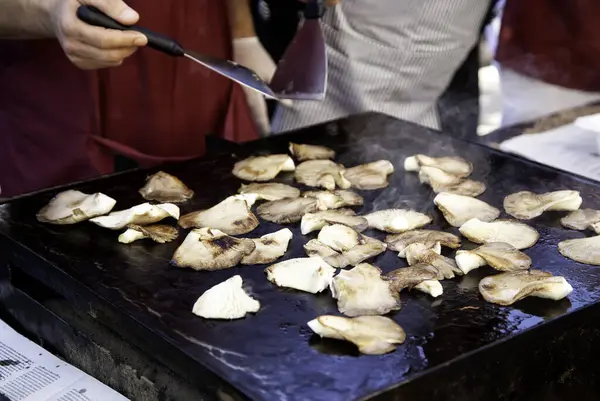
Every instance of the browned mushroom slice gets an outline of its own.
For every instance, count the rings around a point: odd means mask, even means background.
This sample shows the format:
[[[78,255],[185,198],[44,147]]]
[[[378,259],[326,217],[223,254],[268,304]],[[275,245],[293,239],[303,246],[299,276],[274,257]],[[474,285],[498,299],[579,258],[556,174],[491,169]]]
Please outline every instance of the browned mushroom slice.
[[[498,220],[491,222],[484,222],[475,218],[468,221],[459,228],[461,234],[471,241],[480,244],[495,242],[501,242],[509,244],[520,250],[533,246],[539,238],[538,232],[531,227],[523,223],[517,221],[505,220]]]
[[[242,184],[238,192],[241,194],[253,194],[259,199],[268,201],[272,201],[287,198],[296,198],[300,196],[300,190],[289,185],[278,183],[253,183],[248,185]]]
[[[98,216],[102,216],[108,214],[116,204],[116,200],[101,193],[87,194],[74,190],[68,190],[58,194],[45,206],[37,213],[37,220],[43,223],[55,224],[60,225],[75,224]]]
[[[419,174],[420,181],[431,186],[434,192],[439,193],[443,192],[472,197],[478,196],[484,192],[486,188],[484,184],[480,182],[462,178],[448,173],[436,167],[427,167],[425,166],[420,169]]]
[[[322,243],[339,252],[345,252],[365,242],[362,235],[348,226],[337,224],[323,227],[318,236],[318,240]]]
[[[339,311],[348,316],[383,315],[395,310],[399,310],[401,306],[398,293],[391,288],[391,282],[383,279],[379,268],[370,264],[362,263],[350,270],[343,270],[334,278],[330,288],[333,296],[337,301]]]
[[[175,240],[178,236],[178,230],[174,227],[166,225],[151,225],[147,226],[129,225],[127,230],[118,237],[119,242],[127,244],[131,243],[137,240],[149,238],[155,242],[160,243],[166,243]]]
[[[594,226],[600,223],[600,210],[586,209],[580,209],[570,213],[566,216],[561,219],[561,223],[564,227],[569,228],[575,230],[579,230],[594,229]],[[600,233],[597,229],[596,233]]]
[[[306,214],[302,217],[301,224],[301,233],[305,235],[311,232],[320,230],[327,225],[336,224],[341,224],[352,228],[356,231],[361,232],[368,228],[368,222],[364,217],[356,216],[354,211],[347,209],[338,209],[336,210],[329,210]]]
[[[406,340],[406,335],[404,331],[399,325],[389,318],[381,316],[361,316],[353,318],[348,318],[337,316],[325,315],[308,322],[308,325],[313,332],[322,337],[353,342],[358,348],[360,353],[368,355],[381,355],[394,351],[398,344],[402,344]]]
[[[472,250],[461,250],[457,251],[455,259],[459,268],[466,274],[472,270],[482,266],[488,265],[497,270],[504,271],[525,270],[531,267],[532,261],[530,257],[524,253],[518,250],[511,245],[504,243],[497,243],[491,242]]]
[[[470,197],[460,195],[445,193],[439,193],[434,199],[435,204],[443,214],[448,223],[455,227],[459,227],[472,218],[477,218],[482,221],[489,222],[498,218],[500,214],[500,210],[480,200]]]
[[[400,257],[406,257],[406,248],[413,243],[423,243],[428,248],[434,248],[437,244],[454,249],[461,247],[461,239],[455,235],[441,231],[429,230],[412,230],[400,234],[388,235],[385,239],[385,241],[388,245],[388,250],[397,251]]]
[[[554,276],[550,273],[538,270],[530,270],[528,271],[516,271],[499,274],[482,279],[479,284],[479,290],[485,300],[489,302],[505,306],[510,305],[526,297],[530,296],[555,300],[559,300],[568,296],[573,290],[572,286],[562,277]]]
[[[193,197],[194,191],[190,189],[180,180],[176,177],[162,171],[160,171],[148,177],[145,185],[139,191],[143,198],[150,201],[155,201],[165,203],[180,203],[185,202]]]
[[[286,228],[273,233],[267,234],[252,240],[255,243],[256,247],[252,253],[243,257],[241,264],[245,265],[262,264],[272,263],[281,257],[286,253],[289,243],[293,236],[292,231]]]
[[[340,174],[345,167],[330,160],[309,160],[298,165],[295,172],[295,178],[297,182],[309,186],[323,188],[329,190],[333,190],[337,188],[346,189],[350,188],[351,184]]]
[[[149,225],[170,217],[175,219],[179,219],[180,211],[179,206],[169,203],[154,205],[148,203],[144,203],[125,210],[116,211],[104,216],[97,217],[89,220],[91,222],[102,227],[114,230],[120,230],[132,224],[141,225]]]
[[[563,241],[558,244],[558,251],[564,256],[577,262],[592,265],[600,265],[600,235],[592,237],[567,240]]]
[[[290,143],[289,146],[290,153],[299,161],[314,160],[324,160],[331,159],[335,158],[335,152],[331,149],[324,146],[301,144]]]
[[[314,198],[318,200],[322,206],[328,209],[336,209],[348,206],[359,206],[363,204],[363,198],[359,195],[351,191],[345,190],[337,190],[333,191],[307,191],[302,194],[303,197]]]
[[[420,171],[422,167],[435,167],[447,173],[461,178],[469,176],[473,170],[473,165],[465,159],[458,157],[432,157],[420,154],[419,154],[406,158],[404,164],[405,171]]]
[[[262,182],[271,180],[277,176],[280,172],[293,171],[295,170],[295,164],[290,156],[283,154],[274,154],[274,155],[250,157],[238,162],[235,164],[232,172],[234,176],[247,181],[258,181]]]
[[[247,194],[231,196],[209,209],[190,213],[181,217],[179,223],[182,228],[201,228],[206,227],[220,230],[229,235],[237,235],[249,233],[259,226],[259,222],[255,215],[251,212],[250,207],[253,204],[246,198]]]
[[[517,192],[507,196],[504,200],[504,207],[506,212],[517,219],[526,220],[532,219],[541,215],[546,211],[573,211],[579,209],[582,203],[582,199],[578,191],[563,190],[548,193],[538,194],[528,191]]]
[[[263,219],[272,222],[282,224],[294,223],[300,221],[304,214],[317,212],[320,208],[318,201],[312,198],[287,198],[279,200],[267,202],[259,206],[256,210],[257,214]]]
[[[239,264],[244,256],[249,255],[256,247],[255,243],[250,239],[240,239],[229,236],[220,230],[207,228],[193,229],[187,236],[184,241],[176,251],[172,259],[171,263],[175,266],[182,268],[188,267],[197,270],[220,270],[230,268]]]
[[[390,280],[393,289],[399,292],[406,288],[407,289],[416,289],[429,294],[435,298],[443,293],[443,289],[439,281],[445,278],[443,275],[437,268],[425,263],[418,263],[412,266],[397,269],[390,272],[383,276],[386,279]]]
[[[412,230],[428,224],[432,221],[431,217],[421,213],[412,210],[402,209],[387,209],[370,213],[364,216],[367,220],[370,227],[389,233],[400,233]]]
[[[354,188],[365,190],[373,190],[387,187],[389,185],[388,180],[388,176],[394,172],[394,168],[391,162],[384,160],[380,160],[378,161],[361,165],[346,169],[341,172],[342,176],[351,183]]]
[[[454,260],[443,256],[437,253],[433,250],[420,243],[415,243],[410,245],[409,245],[406,251],[407,260],[408,264],[412,266],[421,263],[426,263],[438,269],[444,279],[451,279],[455,277],[455,275],[461,275],[463,274],[456,264]]]
[[[362,235],[362,242],[344,252],[338,252],[317,239],[314,239],[305,244],[304,248],[308,256],[318,256],[322,258],[329,264],[334,267],[341,268],[345,268],[348,266],[355,266],[384,252],[386,248],[386,244],[373,238]]]

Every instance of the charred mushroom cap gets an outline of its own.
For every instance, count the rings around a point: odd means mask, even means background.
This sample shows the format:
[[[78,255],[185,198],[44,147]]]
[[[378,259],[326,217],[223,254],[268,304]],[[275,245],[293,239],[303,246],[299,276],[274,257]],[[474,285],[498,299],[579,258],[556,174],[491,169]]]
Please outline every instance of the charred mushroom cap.
[[[438,269],[426,263],[417,263],[415,265],[394,270],[384,275],[383,277],[391,282],[392,289],[399,292],[405,288],[410,289],[427,280],[441,280],[445,278]]]
[[[271,263],[283,256],[286,253],[289,243],[293,236],[292,231],[286,228],[273,233],[264,235],[261,237],[256,239],[252,239],[256,246],[254,250],[250,254],[243,257],[240,264],[249,265]]]
[[[122,243],[131,243],[137,240],[142,239],[149,238],[155,242],[160,243],[166,243],[175,240],[178,236],[178,230],[174,227],[166,225],[151,225],[147,226],[129,225],[127,230],[119,236],[118,241]]]
[[[433,250],[420,243],[415,243],[408,246],[406,252],[407,260],[408,264],[412,266],[421,263],[428,264],[438,269],[445,279],[451,279],[455,277],[455,275],[462,275],[463,273],[452,259],[443,256],[437,253]]]
[[[238,162],[235,164],[232,172],[234,176],[247,181],[257,181],[262,182],[271,180],[277,176],[282,171],[295,171],[295,165],[290,156],[283,154],[274,154],[276,155],[262,156],[253,156]]]
[[[517,219],[526,220],[532,219],[539,216],[546,211],[572,211],[577,210],[581,205],[582,199],[578,191],[563,190],[541,194],[536,194],[529,191],[521,191],[507,196],[504,200],[504,207],[506,212]]]
[[[298,161],[315,160],[320,160],[335,159],[335,152],[331,149],[324,146],[301,144],[289,143],[289,150],[293,157],[295,157]]]
[[[198,211],[187,214],[180,218],[179,225],[184,228],[202,228],[204,227],[218,229],[229,235],[237,235],[249,233],[255,229],[259,224],[257,217],[251,212],[250,205],[241,195],[229,197],[216,205],[206,210]]]
[[[480,200],[470,197],[460,195],[445,193],[439,193],[434,199],[435,204],[443,214],[448,223],[455,227],[459,227],[472,218],[477,218],[481,221],[488,222],[492,221],[498,218],[500,214],[500,210]]]
[[[194,191],[190,189],[180,180],[176,177],[162,171],[160,171],[148,177],[145,185],[139,191],[142,197],[147,200],[165,203],[180,203],[185,202],[192,198],[194,194]]]
[[[295,198],[293,199],[287,198],[279,200],[267,202],[259,206],[256,210],[258,215],[263,219],[272,222],[282,224],[294,223],[300,221],[305,214],[309,213],[313,213],[319,210],[320,206],[317,200],[312,198]]]
[[[424,230],[413,230],[398,234],[390,235],[386,236],[385,241],[388,245],[388,249],[390,250],[399,252],[401,257],[405,257],[406,253],[406,249],[410,244],[417,243],[423,243],[428,248],[433,248],[438,243],[442,246],[454,249],[461,247],[461,241],[459,237],[455,235],[441,231],[429,230]]]

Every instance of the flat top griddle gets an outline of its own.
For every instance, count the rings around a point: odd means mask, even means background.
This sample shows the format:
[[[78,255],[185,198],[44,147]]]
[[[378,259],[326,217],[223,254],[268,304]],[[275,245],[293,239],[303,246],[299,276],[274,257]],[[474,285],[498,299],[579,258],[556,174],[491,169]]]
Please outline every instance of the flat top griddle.
[[[241,267],[217,272],[198,272],[170,267],[169,260],[186,233],[173,243],[162,245],[142,241],[129,245],[118,244],[117,233],[87,223],[64,227],[38,224],[34,215],[58,190],[51,190],[0,205],[0,249],[10,250],[10,261],[96,315],[131,342],[174,369],[185,372],[191,380],[222,393],[259,400],[312,400],[343,401],[361,399],[387,391],[399,391],[399,386],[487,346],[493,346],[528,329],[542,330],[549,321],[595,303],[600,299],[600,269],[563,258],[556,249],[560,240],[582,237],[587,234],[563,229],[558,222],[563,213],[548,213],[528,223],[540,232],[540,242],[525,252],[533,258],[534,267],[564,276],[575,289],[568,299],[557,302],[530,298],[504,308],[484,302],[477,291],[478,280],[494,272],[489,268],[481,268],[462,277],[442,282],[444,294],[436,299],[417,292],[402,292],[403,309],[391,316],[406,330],[408,340],[393,353],[381,356],[360,356],[353,346],[338,341],[316,339],[305,323],[321,314],[339,314],[329,292],[316,295],[278,288],[266,281],[262,266]],[[161,168],[180,178],[197,193],[193,201],[182,206],[182,214],[210,206],[235,193],[242,182],[230,174],[234,161],[252,154],[285,153],[289,141],[327,145],[338,151],[337,161],[347,166],[388,158],[397,167],[388,189],[361,192],[366,202],[360,213],[392,207],[412,208],[435,217],[430,227],[457,233],[433,206],[434,192],[420,183],[416,174],[403,172],[403,159],[416,153],[463,156],[475,165],[473,178],[484,181],[489,189],[479,198],[501,209],[503,196],[522,190],[541,192],[563,189],[579,190],[584,200],[583,207],[600,208],[598,184],[552,170],[389,117],[368,114],[241,146],[239,152]],[[193,303],[206,289],[238,273],[251,294],[261,301],[262,308],[256,315],[230,322],[204,320],[190,313]],[[144,202],[138,191],[150,171],[137,171],[76,185],[82,192],[102,192],[118,200],[116,211]],[[315,235],[301,236],[298,225],[290,226],[294,235],[285,259],[305,256],[302,246]],[[407,264],[392,251],[371,261],[386,272]],[[264,222],[248,236],[257,237],[281,228],[275,224]],[[292,174],[279,176],[278,182],[293,183]],[[368,230],[366,234],[381,238],[384,234]],[[464,249],[476,246],[465,241]]]

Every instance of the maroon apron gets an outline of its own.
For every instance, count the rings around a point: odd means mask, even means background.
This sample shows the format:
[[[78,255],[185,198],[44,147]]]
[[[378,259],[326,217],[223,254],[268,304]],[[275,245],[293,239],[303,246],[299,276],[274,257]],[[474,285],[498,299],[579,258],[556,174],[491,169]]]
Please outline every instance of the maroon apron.
[[[115,155],[122,155],[146,167],[169,161],[180,161],[201,156],[205,153],[205,135],[213,134],[235,141],[252,140],[257,136],[243,92],[238,85],[186,59],[175,59],[150,49],[141,49],[120,67],[90,72],[80,70],[70,64],[56,40],[31,40],[27,41],[0,41],[0,176],[1,198],[113,172]],[[140,24],[173,37],[192,50],[222,58],[231,58],[231,43],[224,1],[204,0],[130,0],[129,4],[141,14]]]

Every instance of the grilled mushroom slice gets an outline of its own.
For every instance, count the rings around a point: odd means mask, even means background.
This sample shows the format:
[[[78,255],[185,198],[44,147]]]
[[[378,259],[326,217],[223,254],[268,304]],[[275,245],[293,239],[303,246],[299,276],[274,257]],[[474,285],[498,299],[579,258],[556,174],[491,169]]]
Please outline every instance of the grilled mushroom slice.
[[[384,275],[384,278],[389,280],[392,284],[392,288],[399,292],[404,289],[415,289],[427,293],[433,297],[437,297],[443,293],[443,288],[438,280],[445,279],[443,275],[437,268],[425,263],[417,263],[415,265],[394,270]]]
[[[289,143],[289,149],[290,153],[300,162],[308,160],[320,160],[335,159],[335,152],[331,149],[324,146],[301,144]]]
[[[473,218],[477,218],[482,221],[489,222],[498,218],[500,214],[500,210],[480,200],[470,197],[447,193],[439,193],[434,199],[435,204],[443,214],[448,223],[455,227],[460,227],[467,221]]]
[[[412,210],[402,209],[389,209],[378,211],[365,215],[370,227],[389,233],[400,233],[412,230],[429,224],[432,220],[432,218],[424,214]]]
[[[320,230],[324,227],[331,224],[341,224],[352,228],[356,231],[361,232],[368,228],[368,223],[365,218],[355,215],[355,212],[349,209],[340,209],[336,210],[329,210],[312,213],[308,213],[303,216],[301,222],[301,233],[305,235],[311,232]]]
[[[531,247],[536,243],[539,238],[538,232],[530,226],[516,221],[506,220],[498,220],[491,222],[484,222],[476,218],[468,221],[459,228],[460,233],[471,241],[478,244],[483,244],[493,242],[501,242],[509,244],[519,250]]]
[[[434,167],[424,167],[419,170],[419,177],[421,182],[430,185],[434,192],[439,193],[443,192],[473,197],[481,195],[486,189],[485,184],[473,180],[461,178]]]
[[[384,280],[381,276],[381,270],[377,267],[366,263],[362,263],[350,270],[342,270],[333,280],[330,287],[333,296],[337,301],[339,311],[347,316],[384,315],[394,310],[399,310],[401,306],[398,293],[391,288],[391,282]]]
[[[396,251],[399,252],[399,256],[404,258],[406,255],[406,249],[410,244],[417,243],[422,243],[428,248],[435,248],[437,244],[454,249],[461,247],[461,239],[457,236],[446,232],[431,230],[412,230],[400,234],[388,235],[385,239],[385,241],[388,245],[388,250]]]
[[[143,198],[149,201],[155,201],[165,203],[182,203],[187,201],[193,197],[194,191],[190,189],[180,180],[176,177],[162,171],[160,171],[147,178],[146,184],[139,191]]]
[[[458,266],[462,271],[465,274],[479,267],[488,265],[497,270],[502,271],[526,270],[531,267],[532,261],[530,257],[524,253],[518,250],[509,244],[497,242],[491,242],[472,250],[461,250],[457,251],[455,259]]]
[[[44,223],[63,225],[74,224],[107,214],[112,210],[117,201],[101,193],[88,194],[75,190],[68,190],[58,194],[45,206],[37,213],[37,221]]]
[[[373,238],[362,235],[362,239],[363,243],[355,246],[345,252],[339,252],[334,250],[317,239],[313,239],[303,246],[309,257],[316,256],[322,257],[329,265],[338,268],[344,268],[348,266],[355,266],[384,252],[386,248],[386,244]]]
[[[558,251],[564,256],[577,262],[590,265],[600,265],[600,235],[595,237],[572,239],[563,241],[558,244]]]
[[[118,241],[122,243],[128,244],[141,239],[149,238],[158,243],[166,243],[175,240],[178,236],[178,230],[174,227],[166,225],[151,225],[147,226],[129,225],[126,231],[119,236]]]
[[[348,318],[329,315],[323,315],[309,322],[308,325],[313,332],[321,337],[329,338],[348,341],[356,345],[360,353],[368,355],[380,355],[395,351],[397,344],[401,344],[406,340],[406,335],[404,331],[399,325],[389,318],[382,316],[361,316],[353,318]]]
[[[144,203],[125,210],[113,212],[108,215],[90,219],[90,222],[102,227],[114,230],[120,230],[131,224],[140,225],[147,225],[156,223],[166,218],[171,217],[177,220],[179,219],[180,211],[178,206],[169,203],[154,205],[148,203]]]
[[[541,194],[536,194],[529,191],[521,191],[507,196],[504,200],[504,209],[510,215],[518,219],[525,220],[532,219],[539,216],[546,211],[573,211],[579,209],[582,203],[582,199],[578,191],[563,190]]]
[[[388,176],[394,172],[394,168],[391,162],[387,160],[380,160],[378,161],[361,165],[343,170],[341,174],[345,179],[349,181],[354,188],[365,190],[373,190],[387,187],[389,185],[388,180]]]
[[[256,247],[249,255],[243,257],[241,264],[246,265],[265,264],[272,263],[281,257],[286,253],[289,243],[293,236],[292,231],[286,228],[276,232],[264,235],[259,238],[253,239],[251,240],[255,243]]]
[[[238,191],[241,194],[251,194],[255,195],[257,199],[272,201],[287,198],[296,198],[300,196],[300,190],[289,185],[278,183],[254,183],[250,184],[242,184]]]
[[[340,173],[345,167],[330,160],[310,160],[300,164],[296,169],[295,178],[297,182],[312,187],[318,187],[333,191],[337,187],[343,189],[347,189],[351,187],[350,182],[343,178]]]
[[[561,219],[561,223],[564,227],[576,230],[581,230],[592,229],[596,231],[596,233],[600,233],[600,224],[600,211],[592,209],[580,209],[570,213],[566,216]]]
[[[314,198],[318,200],[322,206],[328,209],[336,209],[348,206],[358,206],[362,205],[364,201],[361,196],[351,191],[345,190],[337,190],[333,191],[307,191],[302,194],[303,197]]]
[[[243,281],[240,275],[235,275],[227,280],[214,286],[202,294],[195,303],[192,311],[194,314],[207,319],[226,319],[231,320],[245,317],[247,313],[256,313],[260,308],[260,303],[247,294],[242,287]]]
[[[269,281],[280,287],[285,287],[304,291],[315,294],[324,290],[329,286],[332,281],[335,269],[329,265],[321,257],[312,257],[308,258],[299,258],[283,261],[268,267],[265,272]]]
[[[305,253],[306,251],[307,256],[312,257],[320,257],[326,260],[330,257],[336,257],[341,255],[341,253],[334,250],[317,239],[312,239],[304,245]]]
[[[303,215],[316,212],[322,209],[317,200],[312,198],[287,198],[279,200],[267,202],[259,206],[256,210],[258,215],[263,219],[272,222],[282,224],[294,223],[300,221]]]
[[[292,158],[285,154],[273,154],[275,155],[261,156],[253,156],[238,162],[235,164],[232,172],[234,176],[247,181],[256,181],[263,182],[271,180],[277,176],[281,172],[294,171],[296,167]]]
[[[428,167],[434,167],[454,176],[461,178],[467,177],[473,172],[473,165],[465,159],[458,157],[432,157],[420,154],[419,154],[406,158],[404,164],[405,171],[420,171],[423,166]]]
[[[514,271],[487,277],[481,280],[479,284],[479,290],[485,300],[489,302],[505,306],[510,305],[528,296],[557,300],[567,297],[573,290],[572,286],[566,281],[564,277],[554,276],[551,273],[538,270],[531,270],[527,271]]]
[[[255,243],[250,239],[240,239],[232,237],[217,229],[203,228],[192,230],[187,236],[184,241],[175,252],[171,262],[174,266],[182,268],[188,267],[197,270],[220,270],[230,268],[239,264],[244,256],[251,254],[256,248]]]
[[[463,274],[456,264],[454,260],[443,256],[437,253],[432,249],[428,248],[423,244],[419,243],[415,243],[408,246],[406,252],[407,261],[410,266],[416,265],[420,263],[428,264],[436,268],[444,279],[452,279],[457,275],[461,275]]]
[[[349,227],[339,224],[334,224],[323,228],[318,235],[318,240],[322,243],[339,252],[345,252],[365,242],[361,234]]]
[[[180,226],[186,229],[191,228],[201,228],[206,227],[220,230],[229,235],[237,235],[249,233],[255,229],[260,224],[257,218],[251,211],[250,206],[254,203],[247,200],[248,194],[231,196],[214,206],[208,209],[194,212],[182,216],[179,222]]]

